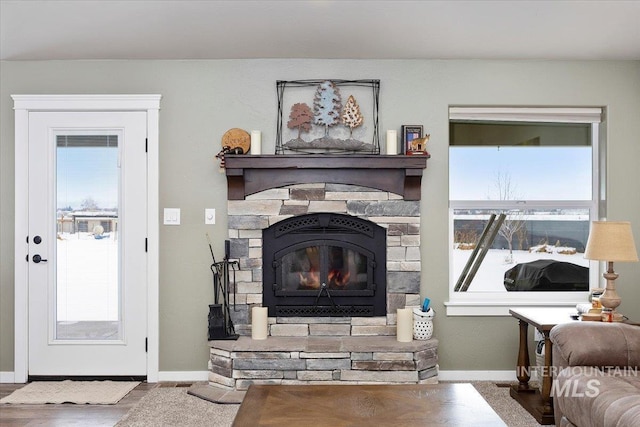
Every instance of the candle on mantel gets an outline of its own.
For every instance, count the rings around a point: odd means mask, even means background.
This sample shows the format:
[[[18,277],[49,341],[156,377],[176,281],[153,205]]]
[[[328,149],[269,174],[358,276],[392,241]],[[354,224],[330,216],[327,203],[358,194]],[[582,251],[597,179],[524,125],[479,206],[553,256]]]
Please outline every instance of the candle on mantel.
[[[258,130],[254,130],[252,131],[251,132],[251,140],[250,151],[252,155],[260,155],[261,153],[261,132]]]
[[[411,308],[402,308],[397,310],[397,341],[402,342],[411,342],[413,339],[413,314]]]
[[[267,339],[268,331],[268,311],[267,307],[252,307],[252,339],[257,340],[262,340]]]
[[[398,154],[397,131],[395,130],[387,130],[386,137],[386,154],[390,155],[394,155]]]

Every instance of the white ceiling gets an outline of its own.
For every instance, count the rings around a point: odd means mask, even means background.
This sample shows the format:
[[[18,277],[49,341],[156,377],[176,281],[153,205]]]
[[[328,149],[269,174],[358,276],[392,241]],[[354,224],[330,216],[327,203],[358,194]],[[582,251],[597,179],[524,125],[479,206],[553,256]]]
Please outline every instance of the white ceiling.
[[[611,59],[640,60],[640,1],[521,0],[375,1],[320,0],[308,1],[124,0],[0,0],[0,60],[96,59],[216,59],[239,58],[466,59]]]

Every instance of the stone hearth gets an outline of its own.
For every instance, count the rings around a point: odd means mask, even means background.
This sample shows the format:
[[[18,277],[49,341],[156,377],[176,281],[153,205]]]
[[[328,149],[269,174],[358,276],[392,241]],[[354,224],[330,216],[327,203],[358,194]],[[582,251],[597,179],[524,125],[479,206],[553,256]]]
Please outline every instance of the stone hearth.
[[[298,156],[304,166],[296,165],[291,156],[229,156],[226,160],[229,189],[228,218],[230,258],[239,262],[240,270],[235,273],[236,287],[231,299],[231,314],[236,332],[241,336],[237,341],[211,340],[210,377],[211,384],[238,390],[245,389],[250,383],[345,382],[415,383],[437,381],[437,340],[398,343],[396,339],[396,308],[420,306],[420,181],[426,158],[416,159],[411,156],[348,156],[320,156],[315,161],[309,156]],[[251,308],[263,303],[262,230],[286,218],[317,212],[341,213],[369,220],[387,230],[386,293],[386,315],[370,317],[270,317],[267,340],[251,340]],[[371,187],[365,187],[366,177],[370,177]],[[284,161],[285,167],[274,167]]]
[[[394,335],[374,337],[271,337],[266,340],[253,340],[249,337],[241,337],[236,341],[217,341],[211,351],[209,381],[213,384],[235,390],[246,390],[250,384],[300,384],[367,383],[374,384],[437,383],[437,340],[415,341],[408,343],[398,343]]]

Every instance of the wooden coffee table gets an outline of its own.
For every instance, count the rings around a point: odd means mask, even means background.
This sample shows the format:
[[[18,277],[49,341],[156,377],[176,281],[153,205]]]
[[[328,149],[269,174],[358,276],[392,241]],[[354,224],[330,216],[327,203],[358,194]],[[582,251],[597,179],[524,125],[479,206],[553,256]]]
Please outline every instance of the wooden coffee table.
[[[507,426],[475,389],[471,384],[445,384],[423,385],[408,384],[406,385],[251,385],[248,390],[232,426],[239,427],[272,426],[289,426],[326,427],[395,425],[418,426]]]

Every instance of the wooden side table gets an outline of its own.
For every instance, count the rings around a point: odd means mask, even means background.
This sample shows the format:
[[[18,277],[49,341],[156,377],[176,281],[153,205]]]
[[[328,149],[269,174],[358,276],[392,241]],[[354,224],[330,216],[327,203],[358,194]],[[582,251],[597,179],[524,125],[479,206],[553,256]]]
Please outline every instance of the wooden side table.
[[[517,374],[518,384],[511,387],[510,395],[524,407],[541,425],[554,425],[554,414],[552,400],[550,395],[552,382],[551,372],[552,358],[552,344],[549,338],[549,334],[552,328],[558,324],[576,321],[571,318],[571,314],[576,314],[576,308],[532,308],[510,309],[508,313],[519,320],[519,349],[517,361]],[[529,385],[530,375],[530,367],[528,341],[528,328],[530,324],[544,335],[545,345],[545,356],[542,374],[542,386],[540,391]]]

